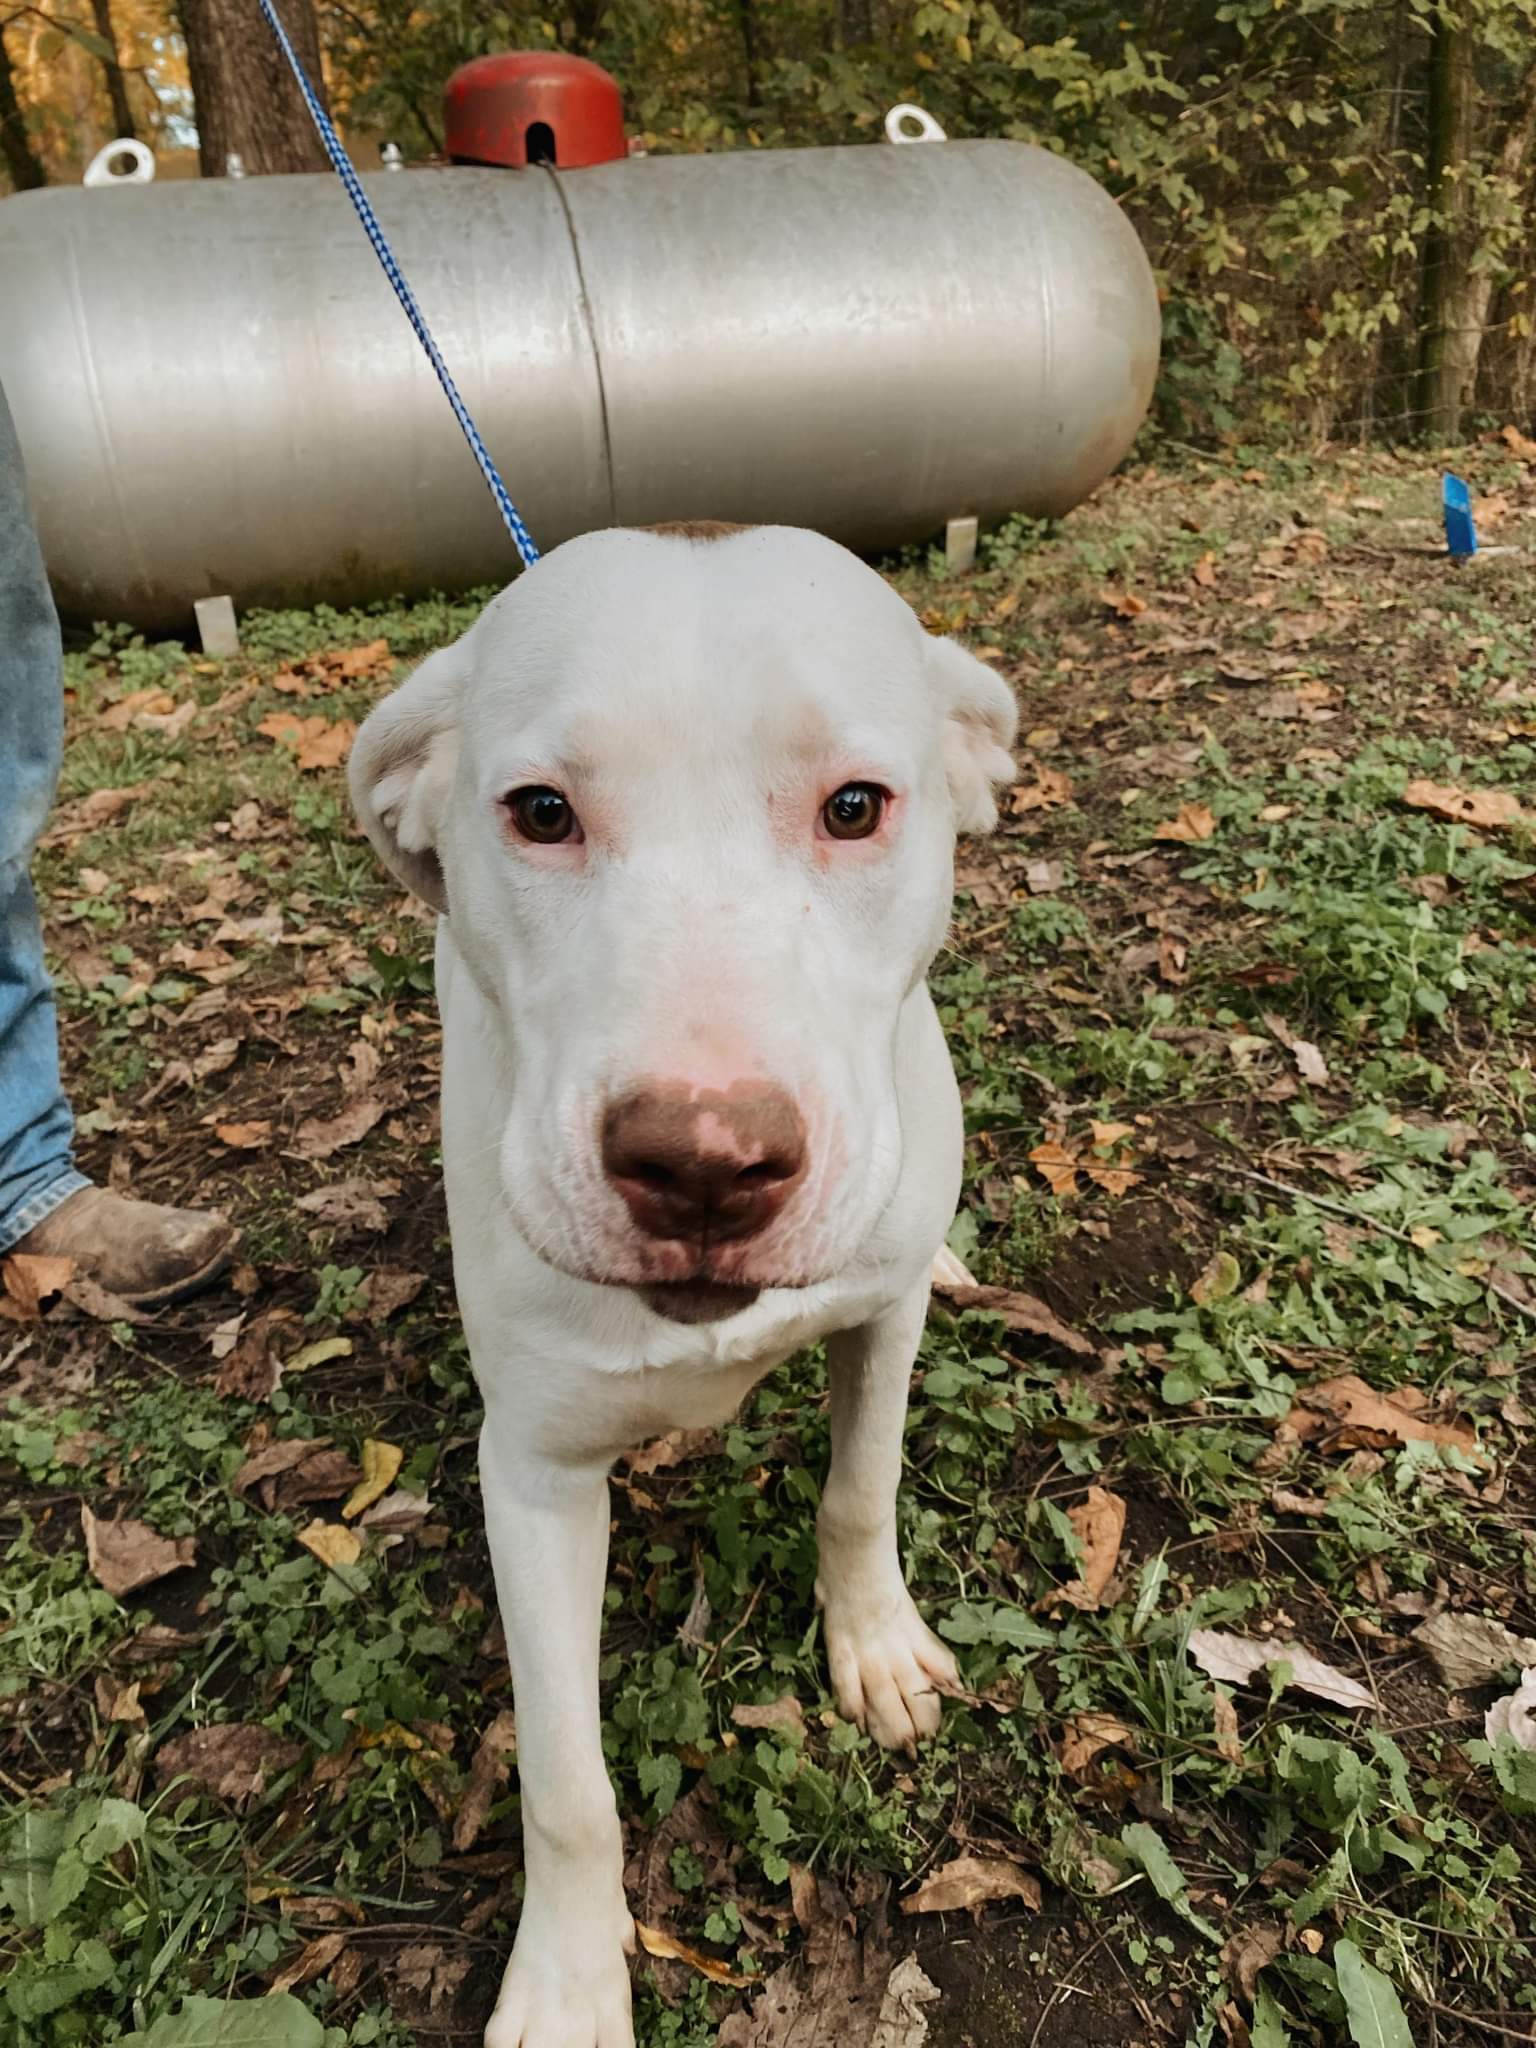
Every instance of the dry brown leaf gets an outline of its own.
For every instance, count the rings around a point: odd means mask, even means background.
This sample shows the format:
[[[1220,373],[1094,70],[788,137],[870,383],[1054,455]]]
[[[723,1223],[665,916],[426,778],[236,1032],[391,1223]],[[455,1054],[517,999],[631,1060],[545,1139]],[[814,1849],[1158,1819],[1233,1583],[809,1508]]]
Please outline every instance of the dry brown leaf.
[[[1034,783],[1021,783],[1012,787],[1008,793],[1007,808],[1009,815],[1020,815],[1039,809],[1052,809],[1070,804],[1073,796],[1072,784],[1067,774],[1032,760],[1025,763],[1034,772]]]
[[[180,1779],[183,1791],[192,1787],[242,1807],[260,1797],[270,1780],[295,1765],[303,1754],[303,1746],[258,1724],[230,1723],[192,1730],[163,1745],[156,1754],[154,1768],[162,1788]]]
[[[1107,588],[1100,593],[1101,601],[1121,618],[1130,619],[1140,616],[1148,609],[1147,601],[1136,594]]]
[[[270,1141],[273,1126],[270,1119],[214,1124],[214,1135],[225,1145],[233,1149],[255,1149],[263,1147]]]
[[[1391,1396],[1381,1396],[1356,1375],[1348,1374],[1304,1387],[1285,1421],[1303,1441],[1327,1434],[1333,1449],[1381,1448],[1393,1443],[1428,1442],[1455,1448],[1472,1460],[1489,1463],[1469,1425],[1428,1421],[1414,1412],[1414,1396],[1421,1405],[1424,1397],[1412,1389],[1396,1389]]]
[[[357,1562],[362,1552],[362,1540],[355,1531],[340,1524],[329,1524],[317,1518],[296,1534],[298,1542],[328,1567],[349,1566]]]
[[[295,1136],[294,1149],[301,1157],[317,1160],[327,1159],[339,1150],[357,1143],[370,1132],[386,1113],[386,1105],[373,1096],[361,1096],[350,1101],[335,1118],[327,1119],[308,1119],[300,1125]]]
[[[1101,1605],[1117,1564],[1126,1521],[1126,1503],[1121,1497],[1104,1487],[1092,1486],[1084,1501],[1066,1511],[1084,1554],[1079,1576],[1047,1595],[1041,1605],[1048,1608],[1063,1603],[1088,1611]]]
[[[1141,1184],[1144,1176],[1127,1165],[1111,1165],[1085,1159],[1082,1163],[1082,1171],[1091,1183],[1113,1199],[1121,1198],[1134,1186]]]
[[[352,1178],[298,1197],[295,1205],[341,1235],[382,1234],[390,1227],[382,1196],[398,1192],[398,1183]]]
[[[1265,1012],[1263,1022],[1278,1042],[1291,1052],[1301,1078],[1318,1085],[1326,1085],[1332,1079],[1324,1057],[1315,1043],[1299,1038],[1293,1034],[1285,1020],[1276,1013]]]
[[[979,1309],[1000,1315],[1006,1329],[1042,1336],[1081,1356],[1094,1357],[1097,1349],[1090,1340],[1057,1316],[1044,1301],[1026,1292],[999,1286],[954,1285],[935,1282],[934,1290],[960,1310]]]
[[[1033,1148],[1028,1155],[1030,1161],[1046,1180],[1053,1194],[1066,1199],[1075,1192],[1080,1161],[1077,1154],[1058,1141],[1047,1140]]]
[[[16,1321],[35,1321],[67,1288],[74,1275],[76,1262],[73,1258],[13,1252],[0,1260],[0,1313]]]
[[[903,1915],[973,1909],[979,1919],[979,1908],[988,1901],[1017,1898],[1032,1910],[1040,1910],[1041,1892],[1038,1878],[1007,1858],[964,1855],[951,1861],[930,1875],[914,1893],[900,1902]]]
[[[1065,1724],[1059,1755],[1061,1767],[1067,1775],[1081,1782],[1087,1782],[1092,1775],[1089,1766],[1107,1748],[1133,1749],[1132,1731],[1113,1715],[1101,1712],[1085,1711],[1070,1716]]]
[[[428,1280],[425,1273],[381,1266],[369,1274],[367,1281],[367,1308],[370,1319],[375,1322],[384,1321],[415,1300]]]
[[[498,1788],[509,1780],[509,1760],[516,1755],[516,1726],[514,1714],[508,1709],[496,1715],[481,1738],[472,1761],[452,1833],[452,1846],[460,1855],[472,1846],[483,1828]]]
[[[303,717],[291,712],[277,711],[258,723],[256,730],[294,754],[298,766],[305,771],[340,767],[345,760],[356,732],[355,722],[350,720],[332,722],[319,715]]]
[[[96,724],[106,730],[125,733],[142,713],[165,715],[176,711],[175,699],[159,685],[133,691],[120,698],[97,716]]]
[[[320,1448],[277,1480],[273,1489],[272,1506],[281,1512],[298,1505],[337,1498],[353,1489],[361,1477],[358,1467],[346,1452],[334,1447]]]
[[[402,1448],[387,1441],[368,1439],[362,1445],[362,1478],[341,1509],[344,1520],[353,1520],[383,1495],[393,1485],[405,1457]]]
[[[194,1538],[164,1538],[143,1522],[130,1519],[100,1520],[82,1503],[81,1520],[89,1569],[107,1591],[118,1598],[195,1562],[196,1550]]]
[[[1257,1992],[1259,1974],[1284,1951],[1286,1930],[1278,1923],[1259,1923],[1240,1930],[1229,1939],[1221,1951],[1221,1958],[1229,1982],[1245,2000],[1252,2001]]]
[[[231,1491],[241,1496],[262,1480],[288,1472],[327,1447],[324,1439],[291,1438],[268,1444],[247,1458],[229,1481]]]
[[[401,1488],[396,1488],[380,1499],[362,1515],[359,1526],[380,1535],[397,1536],[413,1532],[424,1523],[431,1510],[430,1497],[424,1493],[413,1493]]]
[[[1188,1640],[1189,1655],[1209,1676],[1229,1684],[1247,1684],[1259,1671],[1283,1662],[1291,1668],[1290,1685],[1345,1708],[1371,1708],[1376,1704],[1372,1692],[1298,1644],[1242,1637],[1217,1630],[1195,1630]]]
[[[1402,800],[1411,807],[1423,809],[1444,820],[1492,830],[1519,821],[1527,815],[1516,797],[1504,791],[1471,791],[1416,778],[1405,786]]]
[[[1446,1610],[1431,1614],[1413,1633],[1413,1639],[1429,1654],[1446,1685],[1455,1691],[1495,1682],[1508,1668],[1536,1665],[1536,1640],[1515,1635],[1503,1622],[1489,1617]]]
[[[751,1729],[782,1727],[797,1733],[804,1733],[806,1725],[803,1708],[793,1694],[787,1694],[776,1700],[765,1704],[742,1703],[733,1707],[731,1718],[736,1726]]]
[[[1239,1765],[1245,1760],[1236,1711],[1231,1701],[1224,1693],[1218,1691],[1213,1694],[1213,1722],[1218,1753],[1226,1761]]]
[[[734,1973],[727,1963],[691,1947],[662,1929],[651,1927],[637,1921],[635,1925],[637,1939],[646,1953],[654,1957],[682,1962],[699,1974],[718,1984],[739,1987],[758,1984],[759,1978]]]
[[[715,1454],[722,1447],[718,1431],[706,1428],[675,1430],[653,1440],[648,1444],[626,1453],[625,1462],[632,1476],[643,1477],[697,1457]]]
[[[1518,460],[1528,463],[1536,463],[1536,442],[1513,424],[1506,424],[1500,431],[1500,438],[1508,449]]]
[[[1194,844],[1209,840],[1217,831],[1217,821],[1208,806],[1197,802],[1182,804],[1176,817],[1155,827],[1151,837],[1157,840]]]
[[[275,1334],[279,1325],[297,1320],[291,1311],[269,1310],[256,1316],[225,1358],[215,1379],[215,1391],[218,1395],[254,1401],[266,1401],[280,1382],[284,1366],[275,1349]]]
[[[308,1984],[326,1972],[339,1957],[350,1935],[344,1932],[321,1935],[309,1941],[294,1960],[272,1979],[267,1992],[273,1996],[294,1990]]]
[[[396,1994],[411,1994],[426,2000],[429,2013],[455,1998],[474,1963],[473,1953],[450,1954],[443,1945],[422,1943],[405,1946],[395,1954],[389,1965],[392,1986]]]

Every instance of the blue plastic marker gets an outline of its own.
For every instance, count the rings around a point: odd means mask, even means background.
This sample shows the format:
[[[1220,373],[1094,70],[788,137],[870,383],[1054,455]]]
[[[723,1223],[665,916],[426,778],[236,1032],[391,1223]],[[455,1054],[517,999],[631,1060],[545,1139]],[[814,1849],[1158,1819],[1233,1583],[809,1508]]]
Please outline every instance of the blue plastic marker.
[[[1448,471],[1443,478],[1443,512],[1448,552],[1452,557],[1465,558],[1477,553],[1478,541],[1471,506],[1471,493],[1466,482]]]

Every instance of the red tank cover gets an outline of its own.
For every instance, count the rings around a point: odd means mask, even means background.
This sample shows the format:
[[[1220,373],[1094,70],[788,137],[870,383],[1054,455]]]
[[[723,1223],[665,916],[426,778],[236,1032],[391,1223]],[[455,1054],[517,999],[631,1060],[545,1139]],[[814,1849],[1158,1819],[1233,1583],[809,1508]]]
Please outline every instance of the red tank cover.
[[[559,52],[518,51],[487,55],[458,68],[448,80],[445,95],[445,150],[454,162],[515,167],[547,162],[561,168],[586,166],[623,158],[627,153],[619,86],[610,74],[589,60]]]

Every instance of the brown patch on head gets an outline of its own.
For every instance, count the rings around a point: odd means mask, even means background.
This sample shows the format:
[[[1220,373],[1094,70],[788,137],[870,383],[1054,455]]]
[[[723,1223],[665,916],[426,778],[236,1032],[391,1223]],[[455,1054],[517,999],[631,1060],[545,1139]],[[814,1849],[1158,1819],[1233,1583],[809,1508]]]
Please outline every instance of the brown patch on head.
[[[752,525],[711,519],[685,519],[645,525],[631,530],[704,542],[715,541],[754,529]]]

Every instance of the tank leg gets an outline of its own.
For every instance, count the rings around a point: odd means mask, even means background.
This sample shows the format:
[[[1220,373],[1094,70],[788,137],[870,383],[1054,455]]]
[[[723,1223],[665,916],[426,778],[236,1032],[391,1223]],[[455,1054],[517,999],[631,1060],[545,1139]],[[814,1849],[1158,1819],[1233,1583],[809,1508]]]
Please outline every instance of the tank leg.
[[[945,556],[947,569],[953,574],[963,574],[975,566],[978,536],[978,519],[974,516],[950,518],[945,526]]]
[[[239,633],[232,599],[227,594],[195,600],[194,610],[203,652],[216,658],[240,653]]]

